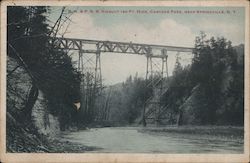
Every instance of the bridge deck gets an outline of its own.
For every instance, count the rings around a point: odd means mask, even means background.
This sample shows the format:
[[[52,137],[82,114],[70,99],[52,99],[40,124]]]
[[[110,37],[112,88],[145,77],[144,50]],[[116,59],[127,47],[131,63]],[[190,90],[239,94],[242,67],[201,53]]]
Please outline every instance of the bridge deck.
[[[63,38],[55,37],[57,38],[52,38],[50,39],[50,43],[56,44],[58,48],[68,50],[79,50],[80,52],[87,53],[107,52],[122,53],[136,54],[143,55],[149,55],[155,57],[160,57],[158,58],[165,56],[168,51],[179,52],[186,52],[191,53],[193,52],[193,48],[188,47],[168,46],[163,45],[145,44],[136,43],[128,42],[106,41],[98,40],[78,39],[72,38]]]

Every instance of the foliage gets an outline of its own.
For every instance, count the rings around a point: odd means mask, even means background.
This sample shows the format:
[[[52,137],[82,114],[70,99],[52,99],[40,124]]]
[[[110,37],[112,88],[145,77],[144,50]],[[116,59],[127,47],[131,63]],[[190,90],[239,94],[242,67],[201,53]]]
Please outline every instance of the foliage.
[[[190,74],[190,66],[188,66],[184,68],[181,65],[179,61],[179,57],[177,57],[176,62],[175,69],[174,67],[173,75],[169,81],[168,82],[168,87],[167,92],[165,92],[162,98],[162,102],[164,102],[167,107],[167,108],[171,115],[172,114],[173,114],[181,116],[182,113],[181,106],[189,95],[194,85],[191,81]],[[179,120],[172,120],[170,117],[169,122],[171,123],[175,122],[180,123],[182,123],[177,121]]]
[[[130,76],[127,78],[125,82],[120,85],[114,86],[111,97],[111,116],[111,120],[116,121],[121,123],[130,124],[136,123],[139,120],[141,120],[143,108],[143,106],[145,102],[150,96],[152,94],[152,90],[149,88],[145,88],[146,84],[146,83],[145,79],[138,77],[137,74],[134,77]]]
[[[73,122],[76,118],[77,113],[72,103],[82,101],[81,116],[83,123],[94,121],[99,110],[95,108],[95,92],[90,85],[85,91],[84,96],[80,97],[80,76],[73,66],[71,59],[66,52],[58,50],[55,45],[48,45],[49,26],[45,17],[50,8],[41,6],[24,7],[16,6],[14,7],[8,6],[7,30],[7,48],[8,56],[19,61],[20,65],[26,69],[32,80],[32,87],[27,98],[26,103],[21,110],[24,110],[22,115],[29,123],[32,108],[38,96],[38,89],[42,91],[47,98],[50,113],[59,116],[62,129]],[[199,101],[192,111],[198,124],[227,124],[242,125],[244,121],[244,60],[239,59],[239,55],[229,41],[224,38],[213,38],[207,39],[205,34],[201,33],[195,40],[194,57],[190,66],[186,67],[182,67],[178,58],[177,59],[173,75],[170,80],[166,81],[168,89],[161,100],[168,106],[169,111],[177,117],[175,122],[182,125],[182,115],[185,108],[181,107],[187,102],[185,101],[195,93],[192,91],[198,91],[196,100]],[[110,99],[111,115],[111,119],[122,122],[131,124],[141,117],[143,106],[146,100],[153,94],[153,90],[146,86],[146,81],[135,74],[135,77],[129,76],[125,82],[120,86],[112,91]],[[8,70],[8,79],[16,68],[12,70]],[[91,85],[92,80],[86,80],[85,85],[88,81]],[[105,109],[109,106],[105,103]],[[194,90],[198,85],[199,89]],[[86,74],[85,79],[89,78]],[[30,116],[23,116],[28,114]]]
[[[74,109],[73,103],[80,99],[80,95],[79,91],[80,85],[80,79],[78,74],[72,65],[71,59],[66,52],[60,51],[55,48],[54,45],[48,45],[48,35],[50,32],[48,23],[46,19],[46,15],[49,11],[49,7],[39,6],[24,7],[18,6],[8,6],[8,36],[7,40],[8,46],[8,56],[14,58],[20,62],[23,61],[22,64],[29,73],[32,78],[33,88],[31,93],[38,92],[38,88],[44,93],[49,103],[50,113],[59,116],[62,124],[67,123],[71,118],[67,115],[72,115],[75,108]],[[34,96],[32,100],[27,102],[30,104],[35,101],[37,97]],[[32,104],[30,109],[28,114],[31,114]]]
[[[212,124],[217,122],[223,117],[228,114],[228,109],[239,110],[243,110],[243,107],[236,106],[228,108],[224,111],[221,110],[226,106],[224,104],[228,102],[228,98],[230,95],[234,102],[239,97],[242,101],[243,97],[236,94],[232,95],[232,90],[236,90],[238,86],[240,92],[243,91],[243,76],[236,76],[235,71],[240,74],[244,71],[243,67],[239,68],[237,61],[237,54],[233,47],[232,48],[231,42],[222,37],[215,40],[213,36],[210,40],[205,40],[205,34],[202,32],[201,37],[197,37],[196,41],[194,54],[195,54],[192,66],[192,72],[195,82],[199,83],[205,90],[205,94],[207,98],[206,104],[207,104],[206,110],[204,112],[196,116],[204,117],[203,119],[204,123]],[[231,74],[232,78],[231,79],[227,79],[231,84],[226,88],[227,83],[224,77]],[[232,119],[228,117],[225,123],[231,123]],[[238,115],[240,119],[244,120],[242,116]],[[223,87],[226,87],[224,90]]]
[[[201,36],[196,38],[193,61],[190,67],[182,68],[179,63],[177,63],[171,80],[170,80],[168,92],[165,95],[165,102],[169,105],[169,109],[174,111],[178,114],[182,114],[181,106],[185,103],[187,98],[191,96],[193,88],[199,86],[198,98],[199,103],[195,104],[193,111],[198,124],[234,124],[243,125],[244,95],[244,66],[243,62],[237,59],[239,55],[232,46],[230,41],[227,41],[224,37],[215,39],[216,38],[207,39],[205,34],[201,32]]]

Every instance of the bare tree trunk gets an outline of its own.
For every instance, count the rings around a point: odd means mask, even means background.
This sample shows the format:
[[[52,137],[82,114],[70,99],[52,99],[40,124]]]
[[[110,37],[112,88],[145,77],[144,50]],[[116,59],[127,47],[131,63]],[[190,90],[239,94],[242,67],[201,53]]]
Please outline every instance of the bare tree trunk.
[[[24,108],[23,110],[23,114],[24,116],[22,117],[25,117],[25,122],[29,123],[31,122],[31,118],[32,108],[33,108],[36,101],[38,97],[38,89],[33,82],[31,89],[29,93],[29,95]]]
[[[110,107],[109,109],[110,105],[109,107],[110,103],[111,89],[110,89],[105,102],[104,115],[104,120],[108,120],[108,119],[109,114],[108,116],[109,112]]]
[[[177,122],[177,126],[181,126],[182,124],[182,122],[183,112],[180,108],[178,117]]]

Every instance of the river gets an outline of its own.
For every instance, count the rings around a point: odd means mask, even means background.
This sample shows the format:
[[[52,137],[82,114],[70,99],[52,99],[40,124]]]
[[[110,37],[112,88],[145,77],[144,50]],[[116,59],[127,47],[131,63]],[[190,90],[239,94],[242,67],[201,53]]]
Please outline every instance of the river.
[[[111,127],[109,128],[92,128],[92,129],[75,132],[70,132],[62,134],[60,138],[61,140],[68,141],[73,143],[82,144],[83,146],[87,146],[96,147],[96,150],[89,152],[114,153],[188,153],[238,153],[243,153],[243,144],[235,141],[215,140],[212,141],[207,139],[198,139],[187,137],[189,138],[181,138],[177,136],[169,135],[165,132],[164,135],[158,135],[140,132],[139,132],[137,127]]]

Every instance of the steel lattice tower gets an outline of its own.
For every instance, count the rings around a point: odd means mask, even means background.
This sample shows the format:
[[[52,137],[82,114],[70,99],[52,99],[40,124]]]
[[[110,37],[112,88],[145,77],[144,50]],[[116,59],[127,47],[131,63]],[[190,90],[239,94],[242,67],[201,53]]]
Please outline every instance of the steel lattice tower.
[[[164,81],[168,78],[168,63],[167,65],[168,56],[167,52],[178,52],[192,53],[194,48],[171,46],[159,45],[147,44],[143,44],[128,42],[103,41],[99,40],[93,40],[79,39],[69,38],[49,37],[49,44],[53,44],[55,48],[66,50],[76,50],[79,52],[78,65],[78,71],[81,72],[82,83],[82,87],[81,87],[83,94],[89,94],[93,97],[96,97],[101,92],[102,88],[101,61],[101,53],[109,52],[110,53],[117,53],[130,54],[143,55],[147,57],[146,78],[146,83],[145,87],[153,89],[153,95],[147,99],[144,105],[142,120],[143,124],[146,125],[148,121],[158,124],[165,118],[164,116],[166,109],[162,104],[160,98],[167,91],[166,85]],[[93,106],[96,98],[91,98],[93,100],[85,99],[84,103],[91,103],[85,108],[88,112],[89,106]]]
[[[147,55],[146,77],[146,86],[147,88],[151,88],[153,92],[152,96],[147,99],[143,107],[143,117],[142,121],[144,126],[146,126],[148,120],[149,122],[159,124],[160,122],[160,116],[162,108],[161,100],[160,99],[166,88],[165,87],[164,80],[169,77],[168,76],[168,66],[167,61],[168,57],[166,48],[161,50],[161,55],[157,56],[153,56],[152,54]]]

